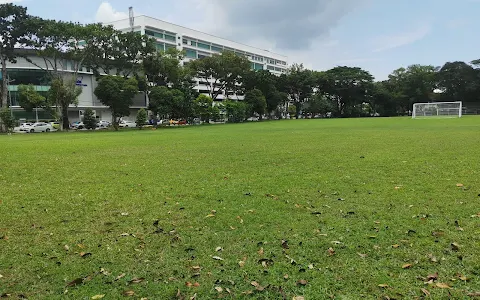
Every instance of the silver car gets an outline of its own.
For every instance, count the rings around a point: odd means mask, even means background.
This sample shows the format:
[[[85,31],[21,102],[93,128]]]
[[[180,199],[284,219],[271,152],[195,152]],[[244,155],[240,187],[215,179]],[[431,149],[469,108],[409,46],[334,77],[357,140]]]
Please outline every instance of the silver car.
[[[30,123],[25,123],[20,127],[20,131],[29,132],[29,133],[40,132],[50,132],[54,130],[51,124],[46,123],[42,122],[39,122],[28,125],[24,125]]]

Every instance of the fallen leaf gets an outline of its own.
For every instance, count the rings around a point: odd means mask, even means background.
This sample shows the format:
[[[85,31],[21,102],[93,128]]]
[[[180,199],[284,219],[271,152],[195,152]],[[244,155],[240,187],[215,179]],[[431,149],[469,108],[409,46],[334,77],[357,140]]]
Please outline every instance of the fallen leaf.
[[[427,255],[430,260],[430,261],[435,263],[439,261],[437,259],[434,255],[433,257],[433,254],[429,254]]]
[[[436,283],[436,287],[443,289],[451,289],[451,288],[448,284],[444,283]]]
[[[223,248],[221,247],[217,247],[215,250],[216,252],[223,251]]]
[[[245,261],[239,261],[238,263],[241,268],[243,268],[245,264]]]
[[[303,286],[307,285],[308,281],[307,281],[303,279],[302,280],[298,280],[297,283],[297,285],[302,285]]]
[[[430,292],[424,288],[421,289],[421,290],[426,296],[430,296]]]
[[[335,255],[335,250],[333,248],[329,248],[327,251],[329,256],[331,256]]]
[[[119,236],[128,236],[131,234],[127,233],[123,233]]]
[[[286,240],[282,240],[282,245],[281,243],[282,247],[282,248],[287,249],[289,249],[288,241]]]
[[[455,243],[451,243],[451,247],[453,251],[459,251],[460,246],[458,245],[460,244],[458,244],[454,242]]]
[[[412,267],[412,264],[404,264],[402,267],[402,269],[408,269]]]
[[[86,252],[82,252],[79,254],[82,258],[86,258],[92,255],[92,253]]]
[[[465,185],[461,183],[457,183],[456,186],[458,187],[462,187]]]
[[[459,278],[460,280],[465,281],[465,282],[469,280],[469,278],[468,278],[464,275],[460,275]]]
[[[209,214],[204,218],[208,218],[215,217],[215,215],[213,214]]]
[[[130,214],[126,212],[123,213],[121,213],[121,216],[127,216]]]
[[[215,289],[217,292],[222,293],[223,292],[223,288],[219,286],[216,286]]]
[[[397,186],[395,186],[394,189],[397,190],[401,189],[401,187]]]
[[[130,279],[129,284],[137,284],[142,282],[146,279],[144,278],[135,278],[131,280]]]
[[[386,284],[379,284],[378,287],[382,288],[386,288],[390,285]]]
[[[368,255],[367,254],[357,253],[361,258],[366,258]]]
[[[396,244],[392,245],[392,248],[396,248],[395,249],[400,247],[400,245],[399,244]]]
[[[330,243],[337,245],[339,245],[343,243],[339,241],[338,241],[333,241]]]
[[[427,277],[428,282],[429,281],[432,280],[434,281],[438,279],[438,272],[437,272],[433,274],[429,274]]]
[[[116,281],[117,281],[127,275],[125,274],[127,273],[123,273],[119,275],[118,275],[115,280]]]
[[[302,296],[296,296],[292,299],[295,300],[304,300],[306,299]]]
[[[259,286],[259,283],[255,281],[253,281],[252,280],[251,285],[255,287]]]
[[[223,261],[224,259],[218,256],[213,256],[212,258],[215,260]]]
[[[192,266],[191,269],[196,272],[199,272],[201,269],[201,267],[199,266]]]
[[[64,249],[67,251],[69,251],[69,246],[68,245],[64,245]]]
[[[285,274],[283,278],[286,280],[290,277],[289,276],[288,274]]]
[[[199,287],[201,285],[197,282],[196,282],[192,285],[195,287]]]
[[[75,286],[83,283],[84,278],[77,278],[67,284],[67,287]]]
[[[135,294],[136,293],[132,290],[127,290],[123,292],[123,295],[126,296],[134,296]]]
[[[308,269],[314,269],[314,264],[309,264],[308,267]]]
[[[101,294],[93,296],[90,298],[93,300],[101,299],[105,297],[105,294],[103,294],[99,295]]]
[[[187,287],[191,287],[194,285],[190,282],[186,282],[185,285]]]
[[[473,292],[471,293],[466,294],[470,297],[480,297],[480,292]]]
[[[257,253],[261,256],[265,255],[264,254],[264,250],[262,246],[258,251]]]
[[[0,275],[0,279],[4,277],[1,273]]]

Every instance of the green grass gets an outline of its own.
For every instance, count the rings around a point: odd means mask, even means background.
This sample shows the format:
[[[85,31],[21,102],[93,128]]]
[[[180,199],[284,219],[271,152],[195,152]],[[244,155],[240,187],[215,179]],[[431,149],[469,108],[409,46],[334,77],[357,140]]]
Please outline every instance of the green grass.
[[[414,299],[423,296],[422,288],[428,290],[432,298],[468,298],[469,293],[480,291],[480,218],[473,218],[480,210],[480,117],[465,117],[461,119],[412,120],[407,118],[300,120],[121,132],[66,133],[0,136],[0,275],[0,293],[37,299],[84,299],[105,294],[105,299],[122,298],[124,291],[134,291],[134,298],[168,299],[197,294],[197,299],[228,298],[280,299],[303,295],[307,299],[377,299],[382,297]],[[425,284],[427,275],[437,273],[439,278],[432,284]],[[437,283],[447,283],[452,289],[437,288]],[[135,278],[145,278],[139,283],[128,283]],[[251,281],[257,281],[264,289],[252,286]],[[288,240],[288,249],[282,248],[282,240]],[[452,249],[451,243],[459,244],[458,252]],[[79,277],[78,285],[66,286]],[[307,285],[297,284],[298,280],[307,280]],[[336,252],[329,256],[329,247]],[[200,285],[188,287],[187,282]]]

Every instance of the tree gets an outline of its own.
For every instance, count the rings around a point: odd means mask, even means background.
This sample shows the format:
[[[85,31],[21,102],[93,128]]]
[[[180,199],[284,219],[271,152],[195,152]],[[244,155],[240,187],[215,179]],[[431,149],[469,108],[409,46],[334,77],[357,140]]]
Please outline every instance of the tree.
[[[438,86],[442,91],[440,100],[445,101],[463,101],[467,103],[476,102],[480,100],[479,91],[480,93],[480,84],[477,70],[465,62],[458,61],[454,62],[446,62],[437,74]]]
[[[286,92],[294,103],[296,110],[297,118],[299,114],[300,115],[303,107],[303,103],[309,99],[313,93],[313,89],[315,81],[314,73],[310,70],[305,69],[302,64],[293,64],[288,70],[286,74],[282,74],[279,79],[279,84],[283,89],[280,91]]]
[[[138,112],[136,118],[136,122],[137,126],[141,129],[147,124],[147,113],[145,109],[143,108],[141,108]]]
[[[8,90],[7,85],[8,83],[7,62],[15,63],[19,52],[14,48],[24,46],[28,38],[35,33],[35,28],[30,21],[30,17],[27,13],[27,8],[8,3],[0,5],[0,58],[2,73],[2,85],[1,94],[2,98],[0,103],[0,107],[7,107],[8,103]]]
[[[244,76],[251,69],[251,64],[247,58],[225,50],[221,55],[214,54],[214,55],[193,61],[189,65],[201,81],[206,82],[213,81],[212,83],[208,83],[209,95],[215,101],[222,93],[235,92],[240,91]]]
[[[130,107],[133,102],[133,98],[138,92],[138,82],[133,78],[127,79],[117,76],[108,75],[103,77],[98,81],[98,85],[95,90],[94,93],[103,104],[109,107],[112,112],[113,123],[115,130],[118,130],[118,125],[121,117],[130,115]]]
[[[83,118],[83,123],[86,129],[95,129],[97,126],[97,121],[95,117],[95,114],[91,108],[87,108],[84,113]]]
[[[62,78],[57,78],[52,81],[50,89],[47,98],[54,102],[56,106],[60,108],[61,116],[62,120],[61,124],[63,129],[69,129],[68,109],[71,104],[76,105],[78,104],[78,98],[82,92],[81,88],[76,85],[76,79],[71,79],[66,81]]]
[[[312,114],[313,116],[318,115],[325,115],[330,112],[334,111],[334,106],[332,102],[328,98],[321,94],[316,94],[313,96],[306,102],[305,109],[306,112]]]
[[[270,113],[276,110],[279,105],[284,103],[289,100],[286,98],[289,96],[284,93],[281,93],[277,88],[278,77],[267,70],[252,70],[247,72],[244,78],[242,86],[246,91],[256,89],[260,90],[265,97],[267,105],[266,112]]]
[[[372,94],[370,100],[370,104],[374,111],[375,112],[382,116],[395,116],[398,114],[398,110],[399,106],[396,100],[396,95],[391,92],[388,81],[383,81],[381,82],[375,82],[373,88]]]
[[[0,122],[6,130],[7,131],[12,131],[15,125],[16,121],[14,117],[13,118],[12,113],[10,109],[6,107],[4,107],[0,109]]]
[[[324,96],[333,103],[333,113],[338,116],[345,117],[356,117],[365,115],[364,109],[364,103],[369,103],[371,93],[373,89],[373,77],[369,72],[357,67],[352,67],[343,66],[339,67],[336,67],[325,72],[317,74],[317,84],[320,94]]]
[[[151,110],[155,116],[167,117],[174,118],[180,117],[180,118],[184,117],[184,113],[183,109],[189,109],[185,107],[185,99],[184,95],[180,90],[174,89],[170,89],[164,86],[158,86],[151,89],[149,96],[150,101],[149,104],[149,110]]]
[[[291,117],[295,117],[297,113],[297,107],[294,105],[289,105],[288,108],[288,113],[290,116]]]
[[[199,117],[203,122],[207,122],[208,123],[212,117],[213,111],[213,99],[208,96],[201,94],[195,99],[194,105],[195,115]]]
[[[143,62],[143,69],[147,77],[149,82],[154,86],[163,86],[170,87],[178,84],[182,79],[182,72],[184,72],[179,62],[184,58],[181,52],[174,48],[170,48],[165,51],[158,51],[154,54],[146,57]]]
[[[247,107],[245,103],[244,102],[228,100],[225,102],[225,106],[228,122],[233,123],[238,123],[243,122],[246,118],[246,113]]]
[[[247,92],[244,100],[247,105],[248,115],[252,117],[255,113],[259,115],[259,119],[262,120],[263,116],[263,114],[265,114],[267,107],[267,103],[265,97],[259,89],[254,89]]]
[[[437,68],[429,65],[420,65],[412,65],[406,68],[400,68],[393,71],[388,80],[391,93],[395,95],[396,100],[399,106],[399,110],[404,113],[412,109],[413,103],[424,102],[429,102],[432,100],[434,92],[437,86],[436,77]]]
[[[42,108],[47,111],[54,115],[54,111],[52,111],[51,107],[51,103],[47,102],[47,99],[35,90],[35,87],[31,84],[27,85],[18,85],[19,101],[19,105],[26,110],[24,111],[30,112],[35,109],[36,113],[37,113],[38,108]],[[38,120],[38,113],[37,115],[37,122]]]

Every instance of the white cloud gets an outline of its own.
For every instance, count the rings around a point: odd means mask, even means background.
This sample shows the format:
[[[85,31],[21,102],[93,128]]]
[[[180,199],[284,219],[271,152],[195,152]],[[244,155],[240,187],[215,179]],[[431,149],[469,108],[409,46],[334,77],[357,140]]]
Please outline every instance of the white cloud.
[[[373,52],[380,52],[400,47],[408,45],[420,40],[427,36],[431,31],[431,24],[425,24],[419,26],[413,30],[392,35],[378,37],[374,40],[374,44],[376,48]]]
[[[107,2],[102,2],[98,9],[96,13],[96,17],[95,18],[96,22],[101,22],[106,23],[115,21],[128,18],[128,14],[124,12],[117,11],[113,8],[111,4]]]
[[[0,5],[2,4],[11,3],[20,2],[23,0],[0,0]]]

